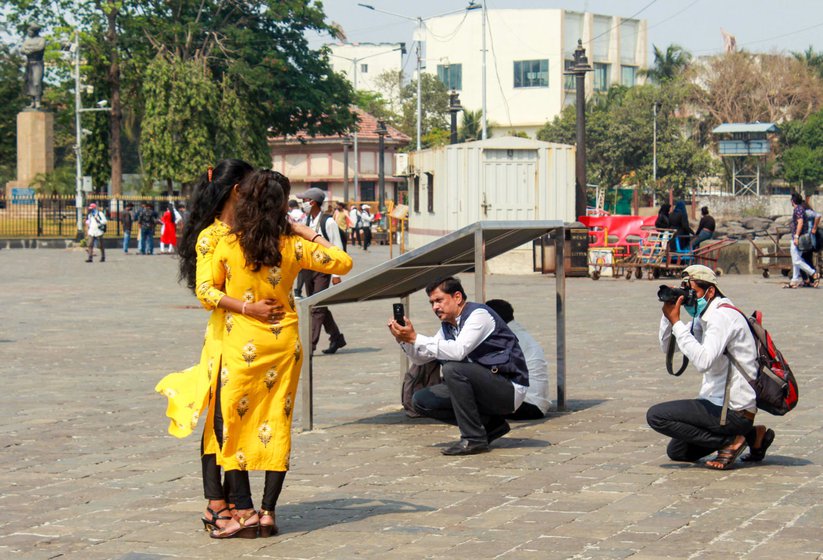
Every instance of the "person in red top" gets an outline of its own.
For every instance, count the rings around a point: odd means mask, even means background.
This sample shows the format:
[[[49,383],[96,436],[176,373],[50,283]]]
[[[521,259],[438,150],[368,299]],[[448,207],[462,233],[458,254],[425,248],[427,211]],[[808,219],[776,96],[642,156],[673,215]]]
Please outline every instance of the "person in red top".
[[[169,205],[169,207],[164,213],[161,219],[162,227],[160,241],[160,253],[174,253],[177,243],[176,228],[177,224],[181,222],[182,218],[173,205]]]

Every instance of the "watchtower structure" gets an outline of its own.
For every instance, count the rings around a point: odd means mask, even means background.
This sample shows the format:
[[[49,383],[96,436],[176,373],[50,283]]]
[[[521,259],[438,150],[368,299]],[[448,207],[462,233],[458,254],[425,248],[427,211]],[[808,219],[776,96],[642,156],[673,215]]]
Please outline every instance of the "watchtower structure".
[[[774,123],[758,123],[724,123],[715,128],[712,132],[718,139],[718,154],[722,157],[731,159],[732,167],[732,195],[752,194],[761,195],[761,167],[765,157],[771,153],[771,142],[766,135],[779,131]]]

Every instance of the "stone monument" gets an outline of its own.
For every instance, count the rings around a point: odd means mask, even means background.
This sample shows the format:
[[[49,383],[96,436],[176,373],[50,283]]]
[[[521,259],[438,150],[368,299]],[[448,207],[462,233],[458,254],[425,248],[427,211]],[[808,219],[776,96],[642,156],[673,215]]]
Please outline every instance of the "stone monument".
[[[27,36],[20,49],[27,56],[25,78],[25,93],[32,98],[32,103],[17,115],[17,180],[6,184],[6,198],[13,203],[15,195],[29,197],[29,185],[37,174],[53,172],[54,166],[54,114],[40,108],[43,90],[45,39],[38,34],[41,28],[36,22],[29,26]]]

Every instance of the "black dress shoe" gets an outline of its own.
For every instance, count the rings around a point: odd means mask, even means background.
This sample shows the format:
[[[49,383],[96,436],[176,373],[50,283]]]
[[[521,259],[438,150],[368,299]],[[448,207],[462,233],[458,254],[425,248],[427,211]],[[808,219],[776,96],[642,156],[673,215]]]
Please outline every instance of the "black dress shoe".
[[[460,441],[447,448],[444,449],[440,452],[444,455],[453,456],[466,455],[470,455],[488,452],[490,449],[488,444],[483,442],[471,442],[462,438]]]
[[[342,333],[330,344],[329,348],[322,350],[322,354],[334,354],[338,350],[346,346],[346,341]]]
[[[504,420],[500,425],[493,429],[487,431],[487,438],[489,443],[505,435],[510,431],[510,425]]]

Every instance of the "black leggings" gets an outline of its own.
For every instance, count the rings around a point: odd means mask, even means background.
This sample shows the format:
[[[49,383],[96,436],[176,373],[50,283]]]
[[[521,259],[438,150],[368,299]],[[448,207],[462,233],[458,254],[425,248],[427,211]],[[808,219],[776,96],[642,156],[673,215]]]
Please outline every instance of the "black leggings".
[[[216,462],[216,456],[212,454],[203,455],[201,460],[203,469],[203,480],[206,499],[225,499],[237,509],[254,509],[248,471],[230,470],[225,472],[225,487],[220,484],[220,469]],[[274,512],[285,479],[286,471],[266,471],[262,508]],[[214,422],[214,430],[218,443],[222,447],[223,421],[220,398],[221,394],[220,388],[221,384],[218,379],[213,406]],[[201,455],[203,444],[201,439]]]

